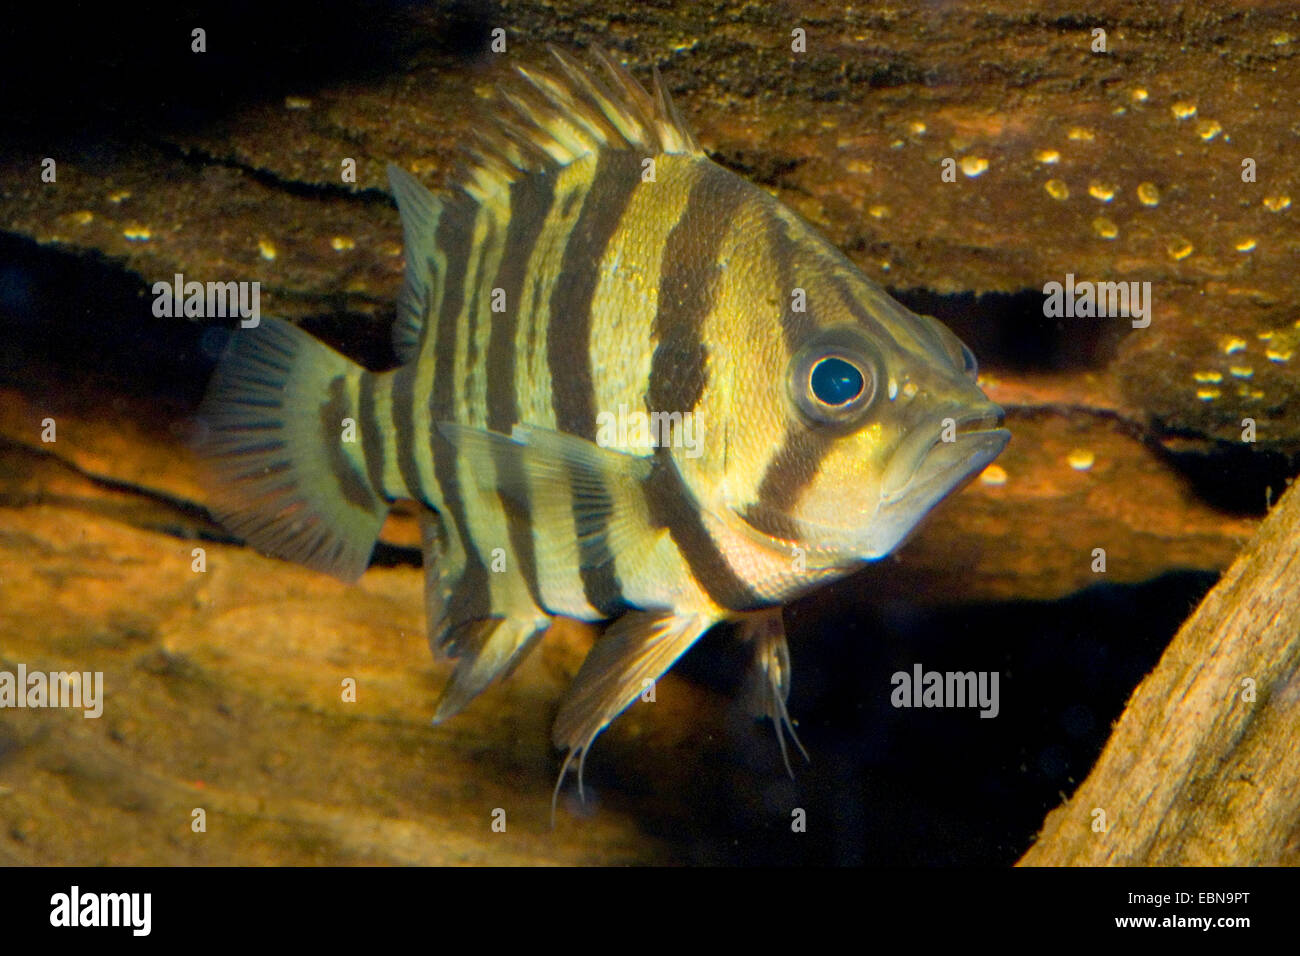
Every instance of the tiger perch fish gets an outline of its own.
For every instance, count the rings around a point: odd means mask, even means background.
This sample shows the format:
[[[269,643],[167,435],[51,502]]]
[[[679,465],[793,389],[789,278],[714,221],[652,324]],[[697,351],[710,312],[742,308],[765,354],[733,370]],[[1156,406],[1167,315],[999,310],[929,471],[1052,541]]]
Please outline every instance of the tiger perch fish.
[[[560,705],[551,738],[566,753],[556,791],[576,755],[580,793],[583,761],[597,735],[712,626],[730,620],[753,649],[752,707],[775,723],[783,757],[791,672],[782,605],[892,552],[934,506],[996,459],[1009,439],[1000,410],[977,385],[974,355],[946,327],[901,306],[801,218],[763,190],[707,159],[654,73],[653,95],[600,50],[596,72],[554,49],[552,70],[519,69],[525,81],[502,95],[506,108],[440,197],[395,165],[387,169],[404,228],[406,272],[393,334],[400,368],[373,374],[287,322],[271,319],[233,334],[200,410],[219,520],[256,548],[350,581],[362,575],[392,502],[410,498],[419,504],[429,639],[435,655],[455,662],[434,719],[447,720],[522,660],[557,615],[605,625]]]

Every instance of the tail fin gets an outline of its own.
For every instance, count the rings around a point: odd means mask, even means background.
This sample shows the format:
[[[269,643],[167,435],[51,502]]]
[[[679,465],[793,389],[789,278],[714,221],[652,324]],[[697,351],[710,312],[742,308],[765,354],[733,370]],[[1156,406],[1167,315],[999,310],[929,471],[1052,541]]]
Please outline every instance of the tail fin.
[[[295,326],[265,317],[256,328],[236,331],[218,366],[201,408],[199,449],[213,486],[214,513],[226,527],[258,549],[349,581],[363,574],[389,507],[368,473],[358,402],[365,370]]]

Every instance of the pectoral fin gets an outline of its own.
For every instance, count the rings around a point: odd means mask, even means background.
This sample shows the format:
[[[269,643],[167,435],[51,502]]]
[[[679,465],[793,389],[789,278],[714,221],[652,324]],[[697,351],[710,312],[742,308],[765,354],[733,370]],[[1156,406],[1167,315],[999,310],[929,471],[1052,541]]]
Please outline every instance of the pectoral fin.
[[[536,525],[551,527],[573,525],[577,535],[573,543],[580,566],[589,568],[609,561],[616,552],[653,546],[653,535],[640,487],[652,471],[652,460],[601,447],[585,439],[545,429],[517,425],[510,436],[470,426],[444,422],[437,425],[440,431],[473,466],[483,493],[499,495],[506,506]]]

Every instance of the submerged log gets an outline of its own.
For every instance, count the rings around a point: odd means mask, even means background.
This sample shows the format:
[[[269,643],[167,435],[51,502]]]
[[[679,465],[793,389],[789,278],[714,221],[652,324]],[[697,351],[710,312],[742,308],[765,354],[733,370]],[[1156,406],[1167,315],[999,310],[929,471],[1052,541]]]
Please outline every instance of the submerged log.
[[[1155,669],[1134,692],[1101,757],[1088,778],[1069,801],[1049,814],[1039,839],[1019,863],[1023,865],[1300,865],[1300,570],[1300,490],[1292,486],[1260,528],[1258,534],[1180,630]]]

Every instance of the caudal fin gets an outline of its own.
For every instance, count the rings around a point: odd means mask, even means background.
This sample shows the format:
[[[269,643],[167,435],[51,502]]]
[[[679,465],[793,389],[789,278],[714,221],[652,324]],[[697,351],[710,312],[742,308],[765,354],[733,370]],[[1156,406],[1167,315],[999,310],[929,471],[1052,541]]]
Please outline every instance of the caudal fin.
[[[200,430],[199,449],[213,494],[213,512],[225,527],[258,549],[350,581],[364,572],[389,506],[368,475],[358,400],[365,370],[295,326],[265,317],[256,328],[236,331],[220,361],[199,412]]]

